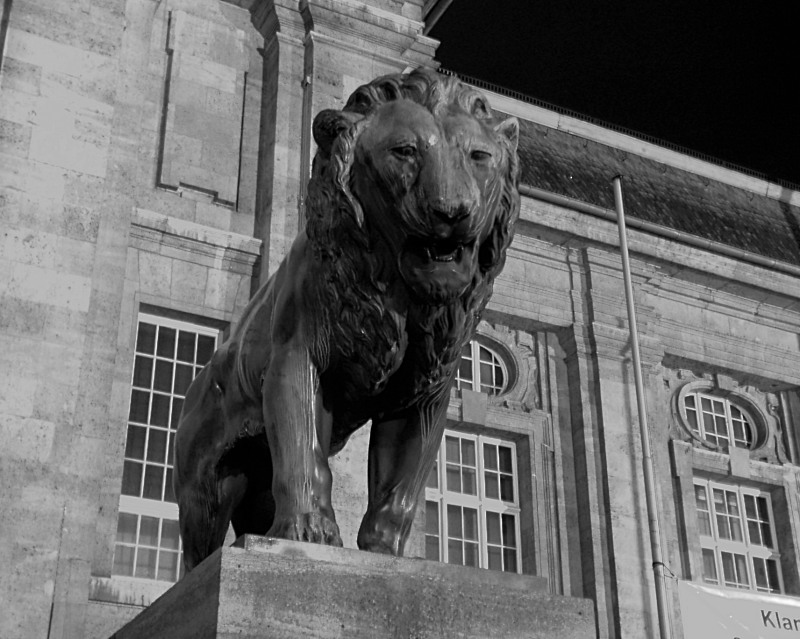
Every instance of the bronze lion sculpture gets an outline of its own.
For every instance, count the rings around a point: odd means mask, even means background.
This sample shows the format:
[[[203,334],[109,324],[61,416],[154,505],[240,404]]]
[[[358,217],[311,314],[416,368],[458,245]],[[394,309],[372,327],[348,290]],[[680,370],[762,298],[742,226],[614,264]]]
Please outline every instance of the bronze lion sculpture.
[[[470,340],[504,262],[519,209],[516,118],[495,119],[482,94],[456,79],[425,70],[379,78],[355,91],[342,111],[322,111],[314,120],[313,131],[318,147],[308,191],[305,232],[299,235],[279,269],[253,296],[238,325],[189,388],[178,427],[174,461],[174,481],[187,571],[221,546],[230,522],[237,536],[248,533],[341,546],[342,542],[331,503],[332,478],[328,460],[357,428],[372,420],[368,459],[368,507],[357,536],[358,548],[402,556],[419,498],[441,442],[451,387],[463,347]]]

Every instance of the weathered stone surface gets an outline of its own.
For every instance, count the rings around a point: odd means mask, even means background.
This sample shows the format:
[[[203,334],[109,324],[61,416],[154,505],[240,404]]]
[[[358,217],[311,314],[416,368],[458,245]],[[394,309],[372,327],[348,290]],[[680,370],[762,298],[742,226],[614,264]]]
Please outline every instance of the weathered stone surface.
[[[357,86],[373,77],[432,60],[435,42],[418,34],[425,0],[309,0],[304,22],[297,0],[23,0],[10,6],[0,79],[0,558],[0,638],[105,638],[150,603],[166,584],[111,576],[137,313],[143,305],[229,324],[241,313],[249,296],[254,261],[262,241],[260,275],[274,271],[298,230],[304,184],[310,169],[309,117],[321,109],[338,107]],[[635,413],[615,224],[539,198],[524,198],[521,225],[484,319],[547,337],[551,354],[540,371],[543,405],[527,412],[499,405],[511,395],[488,399],[485,432],[515,439],[520,456],[521,538],[524,571],[549,575],[552,589],[596,599],[599,637],[648,637],[656,633],[638,437],[631,431]],[[702,558],[694,508],[693,473],[699,471],[730,483],[745,476],[774,495],[787,592],[800,593],[798,466],[704,452],[668,437],[674,426],[668,405],[687,361],[700,368],[734,372],[739,383],[788,390],[794,421],[785,432],[797,434],[800,411],[800,290],[795,276],[629,227],[642,345],[664,353],[664,365],[677,370],[647,376],[649,414],[668,568],[684,579],[702,576]],[[523,183],[610,208],[610,177],[626,162],[626,208],[634,216],[798,263],[791,225],[800,204],[800,193],[505,96],[493,94],[492,106],[523,119]],[[365,498],[363,459],[367,438],[355,437],[336,460],[336,513],[346,545],[353,546]],[[185,182],[190,169],[222,162],[224,170],[198,186],[232,192],[233,165],[239,164],[235,208],[220,205],[209,192],[155,188],[163,169]],[[176,55],[186,64],[167,69],[170,12],[184,13]],[[172,78],[167,104],[184,109],[177,127],[163,133],[166,79]],[[455,395],[448,414],[452,428],[465,428],[463,401]],[[197,60],[214,62],[237,73],[223,78]],[[421,553],[424,530],[412,538],[406,554]],[[164,136],[172,166],[157,166]],[[194,295],[172,297],[181,280]],[[208,113],[223,118],[207,132]]]
[[[237,546],[217,551],[143,613],[113,635],[112,639],[186,639],[247,637],[252,639],[365,638],[397,637],[432,638],[542,638],[576,639],[596,636],[591,601],[547,594],[545,579],[472,569],[421,560],[398,558],[304,543],[249,536],[237,540]]]

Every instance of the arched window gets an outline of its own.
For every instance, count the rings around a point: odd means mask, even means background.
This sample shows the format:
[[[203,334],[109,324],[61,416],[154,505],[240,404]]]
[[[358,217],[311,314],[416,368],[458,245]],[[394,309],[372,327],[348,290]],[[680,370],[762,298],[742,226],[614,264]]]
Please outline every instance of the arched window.
[[[687,426],[697,438],[724,452],[728,451],[731,445],[740,448],[752,449],[756,445],[757,433],[754,420],[744,407],[727,398],[700,391],[686,392],[683,397],[683,406]]]
[[[490,395],[498,395],[506,391],[508,380],[508,374],[503,360],[500,355],[477,340],[473,340],[464,347],[456,379],[456,385],[458,389],[466,389],[486,393]]]

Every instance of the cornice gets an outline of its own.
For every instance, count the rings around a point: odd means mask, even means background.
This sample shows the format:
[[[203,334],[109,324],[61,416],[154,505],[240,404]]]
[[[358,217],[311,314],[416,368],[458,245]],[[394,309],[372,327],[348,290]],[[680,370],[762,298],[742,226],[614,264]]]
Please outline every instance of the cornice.
[[[652,142],[596,124],[506,95],[495,92],[488,88],[480,87],[481,91],[486,95],[493,109],[583,138],[604,144],[613,148],[657,161],[674,168],[688,171],[707,178],[796,206],[800,206],[800,191],[791,189],[776,183],[721,166],[712,162],[661,146]]]
[[[669,238],[661,237],[628,227],[628,242],[633,263],[649,258],[654,258],[660,262],[655,265],[663,276],[693,281],[702,276],[715,281],[714,286],[719,289],[733,287],[742,295],[747,288],[753,291],[764,291],[763,300],[780,308],[800,309],[800,286],[797,277],[762,266],[745,263],[735,258],[713,253],[706,249],[690,246]],[[531,234],[549,233],[561,246],[601,246],[616,252],[619,246],[619,233],[617,225],[611,221],[591,217],[571,208],[523,196],[520,221],[524,223],[520,228]],[[785,300],[782,304],[779,297]]]
[[[299,6],[306,32],[315,34],[315,38],[326,37],[340,45],[346,45],[359,54],[384,57],[390,60],[400,59],[402,65],[410,59],[422,63],[430,60],[435,52],[437,41],[423,35],[424,23],[352,0],[301,0]]]
[[[248,274],[259,257],[262,241],[252,237],[211,228],[203,225],[143,209],[135,208],[131,220],[131,245],[159,254],[164,246],[196,256],[203,256],[228,265],[228,269]]]

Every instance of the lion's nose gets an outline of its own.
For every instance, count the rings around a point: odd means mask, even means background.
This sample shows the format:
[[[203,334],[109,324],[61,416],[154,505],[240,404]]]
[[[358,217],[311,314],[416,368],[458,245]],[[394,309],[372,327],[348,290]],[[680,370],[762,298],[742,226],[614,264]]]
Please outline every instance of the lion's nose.
[[[447,202],[443,200],[439,200],[433,204],[432,208],[435,215],[442,220],[451,223],[455,223],[461,221],[469,215],[470,209],[467,205],[461,202]]]

